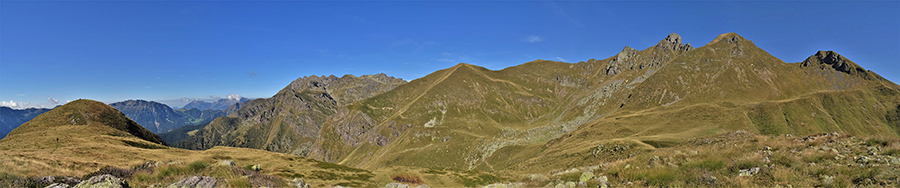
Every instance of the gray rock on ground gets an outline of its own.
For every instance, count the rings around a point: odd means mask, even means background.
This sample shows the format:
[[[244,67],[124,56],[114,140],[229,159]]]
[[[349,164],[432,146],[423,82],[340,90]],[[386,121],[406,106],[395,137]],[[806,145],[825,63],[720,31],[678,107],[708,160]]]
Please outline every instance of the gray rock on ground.
[[[389,183],[384,186],[384,188],[429,188],[431,187],[426,184],[424,184],[413,187],[407,184],[401,183]]]
[[[741,169],[739,175],[740,176],[752,176],[758,173],[759,173],[760,169],[759,167],[752,167],[754,168],[746,169]]]
[[[292,181],[292,185],[296,186],[298,188],[310,188],[310,185],[303,180],[304,179],[298,178],[294,178]]]
[[[236,166],[235,162],[233,161],[227,160],[224,160],[217,162],[216,165],[225,166]]]
[[[510,183],[496,183],[487,185],[482,188],[522,188],[526,187],[525,184],[526,183],[518,182],[514,182]]]
[[[69,188],[69,185],[68,184],[58,183],[54,183],[45,187],[46,188]]]
[[[166,187],[167,188],[212,188],[216,187],[217,183],[216,179],[215,178],[204,176],[194,176],[186,178],[185,178],[177,182],[173,183]]]
[[[102,175],[94,176],[74,186],[74,188],[130,188],[126,180],[113,176],[109,174],[104,174]]]

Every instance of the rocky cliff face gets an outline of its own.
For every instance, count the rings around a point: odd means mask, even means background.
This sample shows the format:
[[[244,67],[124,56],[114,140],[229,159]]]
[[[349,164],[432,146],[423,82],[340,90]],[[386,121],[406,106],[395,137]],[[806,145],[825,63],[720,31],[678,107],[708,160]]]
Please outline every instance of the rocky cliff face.
[[[392,89],[406,82],[401,79],[390,77],[384,74],[359,76],[347,75],[342,77],[330,76],[311,76],[299,78],[270,98],[251,101],[227,117],[223,117],[215,120],[208,126],[189,137],[176,144],[176,146],[192,149],[204,149],[218,145],[254,148],[306,156],[314,142],[319,136],[319,130],[330,115],[335,114],[340,107],[375,95]]]

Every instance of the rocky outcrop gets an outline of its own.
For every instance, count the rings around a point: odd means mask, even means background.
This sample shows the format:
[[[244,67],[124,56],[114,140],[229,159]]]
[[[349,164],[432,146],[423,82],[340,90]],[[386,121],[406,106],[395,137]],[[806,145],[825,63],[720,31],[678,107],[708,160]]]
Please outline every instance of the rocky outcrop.
[[[689,44],[690,43],[684,44],[682,42],[681,36],[676,33],[671,33],[663,40],[658,43],[655,47],[659,49],[665,50],[682,51],[687,51],[695,49]]]
[[[104,174],[102,175],[95,176],[74,186],[74,188],[126,188],[130,187],[126,180],[113,176],[109,174]]]
[[[800,64],[805,67],[824,65],[832,68],[837,71],[843,72],[848,74],[855,69],[861,69],[861,68],[839,54],[833,51],[818,51],[816,54],[809,57]]]
[[[216,187],[217,183],[216,179],[215,178],[204,176],[190,176],[192,177],[185,178],[177,182],[173,183],[166,187],[167,188],[212,188]]]
[[[613,60],[608,64],[606,74],[609,76],[613,76],[621,72],[625,68],[629,69],[633,69],[635,65],[635,61],[627,61],[632,57],[636,55],[638,51],[628,46],[626,46],[621,52],[617,54]]]

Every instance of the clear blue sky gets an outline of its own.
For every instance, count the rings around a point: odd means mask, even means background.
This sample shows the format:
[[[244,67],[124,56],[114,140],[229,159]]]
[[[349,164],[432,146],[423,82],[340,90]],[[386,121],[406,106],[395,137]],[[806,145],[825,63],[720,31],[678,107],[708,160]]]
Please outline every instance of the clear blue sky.
[[[211,99],[233,94],[254,98],[270,97],[296,78],[308,75],[355,75],[383,73],[409,80],[464,62],[496,70],[538,59],[558,60],[573,63],[593,58],[603,59],[614,55],[627,45],[639,49],[650,47],[670,33],[678,33],[695,47],[703,46],[721,33],[736,32],[785,62],[799,62],[820,50],[834,50],[861,65],[895,82],[900,78],[900,1],[866,2],[807,2],[803,1],[775,2],[556,2],[549,1],[431,2],[306,2],[209,2],[199,1],[177,2],[114,2],[94,1],[60,2],[56,1],[26,2],[2,1],[0,5],[0,99],[4,105],[49,107],[79,98],[88,98],[109,103],[130,99],[155,100],[181,108],[183,98]]]

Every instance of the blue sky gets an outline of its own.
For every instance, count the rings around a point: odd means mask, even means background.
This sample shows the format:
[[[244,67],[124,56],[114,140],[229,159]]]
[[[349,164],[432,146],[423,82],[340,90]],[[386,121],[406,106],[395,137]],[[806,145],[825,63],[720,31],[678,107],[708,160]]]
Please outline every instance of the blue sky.
[[[207,2],[203,1],[165,2],[44,1],[40,2],[1,1],[0,6],[0,101],[0,105],[21,107],[50,107],[82,97],[110,103],[130,99],[157,100],[178,108],[184,105],[184,99],[210,100],[232,94],[255,98],[270,97],[293,80],[306,75],[357,75],[382,73],[409,80],[464,62],[496,70],[538,59],[556,60],[573,63],[590,59],[603,59],[615,55],[626,45],[639,49],[650,47],[673,31],[695,47],[703,46],[721,33],[736,32],[785,62],[799,62],[820,50],[834,50],[861,65],[895,82],[900,78],[900,1],[853,2],[849,1],[813,2],[800,1],[780,2],[615,2],[555,1],[423,2],[396,1],[380,2],[353,1],[347,2],[282,1],[274,2]]]

